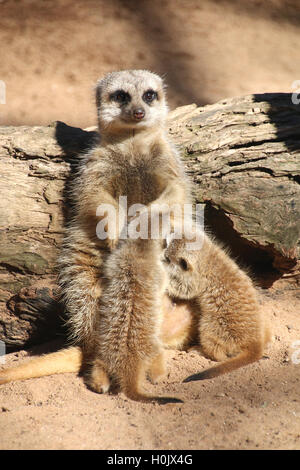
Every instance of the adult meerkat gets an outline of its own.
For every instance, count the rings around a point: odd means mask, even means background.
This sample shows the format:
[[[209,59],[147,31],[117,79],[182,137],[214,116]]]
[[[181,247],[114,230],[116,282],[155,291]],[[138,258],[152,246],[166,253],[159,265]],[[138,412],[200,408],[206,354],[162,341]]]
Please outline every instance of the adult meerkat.
[[[103,214],[97,216],[97,207],[109,207],[114,209],[117,222],[120,215],[119,198],[126,196],[128,208],[140,204],[149,212],[158,205],[166,205],[170,207],[178,203],[181,207],[190,200],[190,188],[183,166],[175,149],[168,139],[165,127],[167,112],[166,98],[162,79],[156,74],[142,70],[112,72],[98,82],[96,89],[96,98],[101,145],[94,148],[86,155],[77,176],[73,181],[70,191],[74,207],[72,217],[66,228],[66,232],[59,261],[59,281],[66,306],[70,340],[79,345],[87,356],[93,349],[93,337],[96,315],[102,290],[103,265],[116,245],[122,227],[117,227],[113,234],[109,232],[106,239],[99,239],[95,229],[104,218]]]
[[[198,327],[200,350],[207,357],[216,361],[225,361],[221,364],[187,378],[183,382],[212,378],[246,365],[251,363],[261,358],[264,347],[270,339],[270,332],[262,317],[260,306],[257,299],[256,291],[251,280],[245,272],[239,268],[226,252],[202,232],[202,241],[199,249],[188,249],[189,240],[184,239],[178,240],[174,239],[165,250],[163,259],[168,273],[169,280],[168,291],[170,295],[184,299],[194,300],[198,306],[199,312]]]
[[[166,274],[161,262],[160,257],[162,250],[161,244],[158,240],[139,239],[123,241],[107,259],[104,269],[104,275],[105,279],[96,326],[94,356],[92,368],[87,381],[89,386],[98,393],[104,393],[108,391],[110,386],[110,379],[130,398],[137,401],[179,402],[182,400],[169,397],[155,397],[144,393],[141,388],[143,381],[148,371],[151,381],[156,382],[165,372],[163,344],[161,340],[162,306],[162,300],[167,281]]]
[[[79,365],[93,354],[95,323],[102,291],[103,266],[117,243],[119,230],[102,240],[97,235],[96,230],[97,224],[103,220],[103,215],[97,215],[97,208],[106,204],[116,210],[116,220],[119,219],[119,197],[127,196],[127,206],[131,207],[135,204],[142,204],[149,211],[158,204],[171,206],[175,204],[183,205],[190,202],[190,186],[176,150],[169,141],[165,127],[165,122],[168,111],[163,81],[158,75],[144,70],[130,70],[110,73],[96,84],[96,99],[101,145],[95,147],[83,157],[80,167],[69,188],[69,197],[72,202],[72,213],[67,225],[58,264],[59,279],[68,317],[69,339],[75,346],[57,352],[34,360],[27,367],[8,371],[2,371],[0,377],[2,381],[45,375],[49,372],[78,371]]]

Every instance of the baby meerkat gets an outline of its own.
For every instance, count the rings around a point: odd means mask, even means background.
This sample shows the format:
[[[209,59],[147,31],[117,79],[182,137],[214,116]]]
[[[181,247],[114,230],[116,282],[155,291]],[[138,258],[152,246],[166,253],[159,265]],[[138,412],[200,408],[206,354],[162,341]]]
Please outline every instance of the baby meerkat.
[[[142,70],[125,70],[106,75],[96,86],[96,101],[101,142],[80,159],[79,169],[69,186],[69,198],[72,203],[70,216],[65,228],[65,234],[58,263],[58,280],[63,296],[68,320],[69,340],[74,345],[67,349],[36,359],[28,364],[0,373],[0,380],[5,381],[33,377],[66,371],[78,371],[79,364],[88,362],[94,350],[95,326],[102,290],[104,266],[108,257],[117,245],[122,226],[118,226],[120,211],[120,200],[126,196],[128,209],[141,204],[146,214],[158,205],[170,207],[176,204],[182,209],[184,204],[191,202],[190,185],[184,171],[183,165],[175,148],[168,139],[165,123],[168,109],[163,81],[157,74]],[[96,227],[105,222],[106,211],[115,210],[116,228],[108,224],[107,236],[101,237]],[[185,333],[178,336],[184,338]]]
[[[246,365],[251,363],[261,358],[265,345],[270,339],[270,332],[264,321],[253,283],[246,273],[227,255],[225,251],[209,238],[206,234],[202,233],[201,243],[197,249],[188,249],[191,241],[186,239],[173,239],[165,250],[163,260],[168,274],[169,284],[167,289],[170,295],[183,299],[193,299],[198,305],[199,311],[198,328],[200,349],[204,356],[216,361],[225,361],[221,364],[187,378],[183,382],[212,378]]]
[[[145,394],[141,389],[142,382],[148,371],[151,381],[156,382],[165,372],[163,345],[160,337],[162,318],[162,300],[167,280],[160,258],[161,251],[161,243],[156,240],[148,240],[139,239],[123,241],[107,259],[104,269],[105,282],[103,288],[95,334],[95,341],[94,358],[91,372],[87,379],[88,384],[95,392],[104,393],[108,391],[111,378],[130,399],[144,402],[155,401],[163,403],[170,402],[181,402],[178,398],[156,397]]]

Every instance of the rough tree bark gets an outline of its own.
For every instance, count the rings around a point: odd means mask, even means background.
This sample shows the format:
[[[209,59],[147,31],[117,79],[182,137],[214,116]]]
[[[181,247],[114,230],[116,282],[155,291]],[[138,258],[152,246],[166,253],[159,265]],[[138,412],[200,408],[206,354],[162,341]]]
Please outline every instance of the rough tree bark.
[[[213,105],[202,107],[191,105],[176,109],[169,115],[169,132],[179,147],[188,172],[194,181],[196,201],[204,204],[206,225],[230,246],[233,252],[254,269],[270,285],[276,278],[285,277],[299,279],[300,255],[300,107],[293,104],[290,94],[265,94],[228,99]],[[0,298],[0,337],[10,348],[15,349],[53,338],[57,334],[64,334],[61,328],[63,309],[59,302],[55,278],[55,263],[63,233],[63,219],[65,215],[64,190],[79,159],[79,155],[98,141],[98,133],[70,127],[63,123],[58,122],[48,127],[4,127],[0,128]]]

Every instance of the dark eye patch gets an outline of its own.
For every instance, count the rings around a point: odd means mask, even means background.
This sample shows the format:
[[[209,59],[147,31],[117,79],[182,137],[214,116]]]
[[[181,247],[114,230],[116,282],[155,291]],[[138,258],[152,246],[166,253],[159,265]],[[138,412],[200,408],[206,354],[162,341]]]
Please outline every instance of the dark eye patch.
[[[120,89],[110,94],[110,100],[113,101],[123,104],[123,103],[127,103],[131,101],[131,97],[130,94],[121,89]]]
[[[185,271],[189,270],[188,269],[188,264],[186,260],[182,258],[180,258],[179,261],[179,266]]]
[[[158,95],[157,92],[151,89],[149,89],[144,93],[142,97],[143,101],[149,104],[152,102],[156,99],[158,99]]]

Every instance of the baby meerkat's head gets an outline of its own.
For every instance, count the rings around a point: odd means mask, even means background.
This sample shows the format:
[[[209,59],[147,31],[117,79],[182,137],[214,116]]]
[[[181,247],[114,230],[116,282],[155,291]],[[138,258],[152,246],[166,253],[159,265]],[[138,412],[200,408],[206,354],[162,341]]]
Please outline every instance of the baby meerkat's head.
[[[197,296],[198,291],[197,290],[198,285],[197,280],[198,277],[195,272],[197,265],[197,256],[194,250],[188,251],[186,239],[173,239],[166,247],[162,256],[162,260],[168,276],[168,284],[167,291],[171,296],[183,299],[192,299]]]
[[[143,70],[125,70],[110,73],[97,83],[96,90],[96,99],[99,127],[101,132],[108,130],[112,132],[116,131],[148,128],[164,122],[167,115],[168,110],[165,97],[163,81],[157,74]]]

